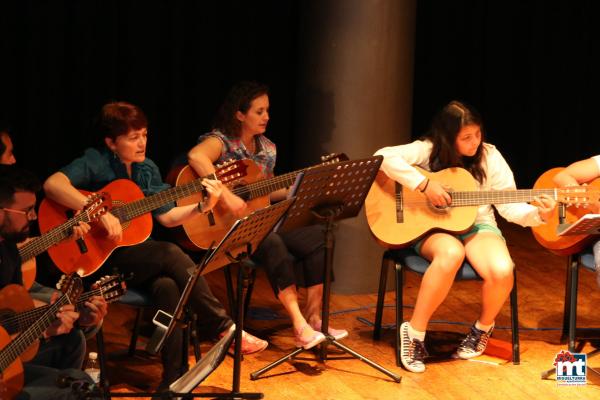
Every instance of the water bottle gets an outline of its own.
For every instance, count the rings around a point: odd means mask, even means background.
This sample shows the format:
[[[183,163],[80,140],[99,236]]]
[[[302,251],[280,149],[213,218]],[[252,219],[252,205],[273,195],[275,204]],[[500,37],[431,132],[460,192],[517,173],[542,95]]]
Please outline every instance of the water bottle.
[[[98,356],[96,352],[90,352],[88,356],[88,360],[85,367],[84,372],[86,372],[97,385],[100,380],[100,368],[99,363],[97,357]]]

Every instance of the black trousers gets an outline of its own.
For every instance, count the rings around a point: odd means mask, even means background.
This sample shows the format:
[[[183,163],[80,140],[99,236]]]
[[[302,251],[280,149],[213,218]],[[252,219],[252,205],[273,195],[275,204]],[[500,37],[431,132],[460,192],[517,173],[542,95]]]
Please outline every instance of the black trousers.
[[[16,400],[74,400],[80,398],[69,385],[58,385],[62,377],[69,377],[71,381],[75,380],[77,384],[93,384],[91,378],[81,370],[86,350],[86,342],[83,333],[78,329],[73,329],[70,333],[53,337],[46,341],[42,341],[37,354],[32,360],[24,364],[25,384],[21,393],[17,395]]]
[[[123,273],[133,273],[133,279],[127,283],[131,287],[143,289],[151,294],[157,307],[169,313],[173,313],[189,277],[189,272],[196,266],[192,259],[175,244],[161,241],[149,240],[141,244],[117,249],[110,257],[107,263],[103,268],[116,269]],[[204,278],[200,276],[190,296],[188,305],[198,315],[199,329],[205,335],[214,337],[218,334],[231,326],[233,322],[218,299],[214,296]],[[169,381],[179,376],[182,357],[182,329],[176,329],[166,341],[161,354],[163,365],[163,381]]]
[[[269,280],[276,296],[282,290],[292,285],[303,287],[310,287],[324,282],[324,261],[325,251],[323,229],[321,225],[306,226],[284,233],[270,233],[261,244],[252,257],[255,262],[265,269]]]

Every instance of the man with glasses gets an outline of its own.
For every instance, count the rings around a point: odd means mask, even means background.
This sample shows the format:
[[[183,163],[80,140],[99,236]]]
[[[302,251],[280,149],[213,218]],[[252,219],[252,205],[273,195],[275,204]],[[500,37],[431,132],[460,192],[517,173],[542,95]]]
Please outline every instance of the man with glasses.
[[[91,383],[90,377],[80,370],[86,353],[84,337],[80,329],[73,329],[75,321],[79,318],[79,313],[75,311],[74,306],[69,304],[61,307],[56,320],[43,334],[38,352],[35,358],[24,364],[25,386],[16,399],[76,399],[78,395],[69,388],[58,388],[57,381],[62,374],[83,382]],[[30,226],[37,216],[35,211],[36,193],[40,188],[40,184],[33,174],[13,166],[0,165],[0,290],[10,284],[22,285],[21,261],[17,247],[17,243],[27,238],[30,232]],[[89,305],[94,308],[96,319],[102,319],[106,313],[106,304],[103,299],[104,306],[97,307],[95,304]],[[76,228],[75,236],[82,235],[89,227],[80,226]],[[0,309],[6,306],[0,303]],[[4,398],[1,392],[0,398]]]

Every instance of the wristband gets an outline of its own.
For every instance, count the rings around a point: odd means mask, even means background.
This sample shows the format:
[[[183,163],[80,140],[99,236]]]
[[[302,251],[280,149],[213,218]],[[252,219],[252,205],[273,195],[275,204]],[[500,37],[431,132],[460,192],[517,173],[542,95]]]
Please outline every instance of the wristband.
[[[430,181],[429,178],[426,178],[426,182],[424,187],[422,188],[424,189],[419,189],[421,193],[424,193],[427,188]]]

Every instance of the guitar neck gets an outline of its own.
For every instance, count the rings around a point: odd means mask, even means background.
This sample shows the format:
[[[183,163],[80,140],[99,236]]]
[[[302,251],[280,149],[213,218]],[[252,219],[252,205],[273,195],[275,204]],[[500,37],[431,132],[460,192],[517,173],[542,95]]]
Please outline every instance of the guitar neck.
[[[43,333],[52,323],[56,318],[56,314],[61,307],[69,302],[68,296],[64,295],[53,304],[48,306],[45,312],[38,319],[0,351],[0,371],[3,371],[23,353],[34,341],[41,337]]]
[[[233,193],[246,200],[250,200],[268,195],[275,191],[289,187],[295,182],[297,175],[306,169],[301,169],[296,171],[295,171],[271,178],[259,181],[240,187],[234,189]]]
[[[19,250],[22,263],[33,258],[42,253],[52,246],[71,236],[73,232],[73,227],[77,226],[80,222],[84,222],[89,223],[91,220],[87,211],[84,211],[60,225],[50,230],[42,235],[31,240],[24,245]]]
[[[449,192],[452,199],[451,207],[470,206],[475,206],[489,204],[503,204],[525,202],[530,202],[537,196],[544,194],[548,195],[557,201],[558,198],[557,189],[515,189],[513,190],[500,190],[478,191],[453,191]]]
[[[30,310],[19,313],[0,321],[0,325],[10,334],[14,334],[25,330],[33,324],[45,314],[52,305],[44,305],[46,306],[37,307]],[[81,295],[80,299],[77,303],[77,308],[83,307],[85,302],[93,296],[102,295],[102,289],[95,289]]]
[[[152,195],[116,208],[113,208],[112,212],[122,223],[133,219],[156,209],[167,204],[192,195],[201,192],[203,189],[202,181],[205,177],[201,177],[181,186],[176,186]],[[215,175],[211,174],[206,178],[216,179]]]

